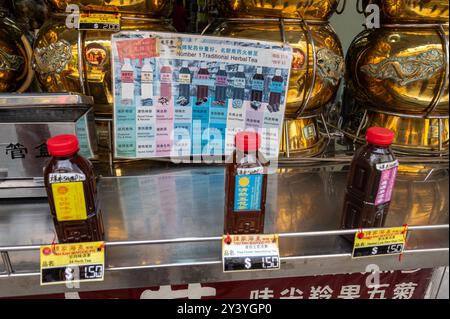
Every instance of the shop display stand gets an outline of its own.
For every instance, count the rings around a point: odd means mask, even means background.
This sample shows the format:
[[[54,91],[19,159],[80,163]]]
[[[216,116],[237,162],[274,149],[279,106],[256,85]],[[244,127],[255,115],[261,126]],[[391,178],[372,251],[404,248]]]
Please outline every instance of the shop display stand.
[[[417,212],[414,207],[414,196],[408,196],[408,209],[392,209],[388,215],[387,226],[400,226],[407,223],[410,231],[405,251],[400,260],[398,256],[351,259],[351,245],[339,235],[355,233],[359,230],[339,230],[342,201],[348,163],[318,163],[312,168],[298,164],[293,167],[280,166],[277,174],[269,176],[267,214],[265,224],[265,233],[280,233],[281,270],[275,271],[227,273],[222,272],[221,243],[223,222],[224,176],[223,168],[215,166],[191,166],[168,168],[165,162],[150,169],[148,160],[131,163],[116,163],[112,169],[116,176],[103,176],[99,183],[99,197],[106,229],[106,270],[104,282],[82,284],[77,291],[89,291],[209,282],[218,282],[364,272],[368,264],[377,264],[381,270],[436,268],[448,265],[448,188],[448,170],[444,165],[424,164],[430,173],[424,178],[419,176],[412,179],[425,183],[435,183],[434,198],[428,198],[432,207],[425,212]],[[0,205],[0,250],[2,258],[0,265],[0,297],[58,293],[68,291],[64,285],[39,287],[39,246],[45,244],[51,244],[55,236],[46,199],[6,201]],[[415,224],[414,219],[418,213],[425,215],[420,218],[429,222]],[[96,170],[103,172],[112,170],[102,163]]]

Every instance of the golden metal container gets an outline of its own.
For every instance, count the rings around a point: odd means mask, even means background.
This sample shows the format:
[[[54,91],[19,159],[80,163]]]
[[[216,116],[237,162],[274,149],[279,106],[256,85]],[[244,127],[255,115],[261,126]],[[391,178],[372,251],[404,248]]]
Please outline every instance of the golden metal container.
[[[363,8],[370,4],[377,4],[380,8],[382,21],[388,23],[449,23],[449,0],[363,0]]]
[[[113,32],[105,31],[80,31],[67,28],[65,24],[66,14],[55,14],[40,30],[35,42],[33,63],[37,76],[42,88],[48,92],[68,92],[68,91],[85,93],[94,97],[94,108],[97,114],[111,114],[113,100],[111,66],[111,36]],[[134,17],[121,16],[121,30],[126,31],[138,30],[167,31],[174,31],[173,27],[163,20]],[[86,69],[80,76],[79,72],[82,68]],[[85,81],[81,81],[84,77]]]
[[[285,42],[292,46],[294,51],[289,84],[285,116],[290,119],[319,113],[322,108],[333,99],[339,86],[340,80],[344,72],[344,62],[342,48],[339,40],[334,31],[328,23],[312,23],[306,24],[300,20],[294,19],[230,19],[225,21],[214,31],[214,35],[241,38]]]
[[[296,18],[302,18],[306,20],[328,20],[337,8],[340,0],[255,0],[218,0],[217,5],[220,13],[227,16],[237,16],[241,17],[248,16],[283,17]]]
[[[292,120],[288,119],[284,121],[283,126],[282,136],[280,144],[280,155],[288,157],[294,156],[309,157],[317,156],[322,152],[325,145],[325,138],[320,135],[317,121],[317,117],[310,117],[308,118],[304,118]]]
[[[426,118],[402,117],[388,114],[369,111],[361,120],[361,127],[359,131],[358,138],[358,142],[364,142],[366,129],[373,126],[384,127],[390,129],[396,134],[392,146],[395,151],[402,153],[414,153],[428,155],[438,155],[441,153],[448,153],[449,147],[449,121],[448,117],[444,118]],[[356,134],[358,130],[355,126],[346,130],[352,134]]]
[[[148,15],[155,16],[169,16],[172,10],[173,0],[50,0],[51,5],[55,11],[64,12],[66,9],[67,5],[74,4],[78,5],[81,8],[88,6],[102,6],[115,9],[119,12],[126,14]]]
[[[378,29],[364,31],[357,36],[349,48],[346,59],[347,71],[346,83],[358,100],[367,106],[382,111],[388,111],[400,114],[406,114],[426,116],[448,116],[449,112],[448,104],[449,100],[448,78],[449,74],[448,53],[448,26],[389,26],[385,25]]]
[[[33,72],[30,66],[31,66],[32,49],[26,37],[18,26],[11,20],[0,13],[0,92],[25,92],[33,80]]]

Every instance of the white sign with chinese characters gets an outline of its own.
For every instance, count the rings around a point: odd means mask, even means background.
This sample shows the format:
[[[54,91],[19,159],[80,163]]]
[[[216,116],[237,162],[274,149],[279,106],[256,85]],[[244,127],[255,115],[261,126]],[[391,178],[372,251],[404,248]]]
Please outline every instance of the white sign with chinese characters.
[[[261,153],[269,160],[277,159],[278,155],[288,90],[292,53],[292,48],[282,43],[253,40],[159,32],[140,32],[123,31],[112,36],[112,65],[114,85],[114,135],[115,139],[114,156],[120,158],[138,158],[171,157],[172,159],[229,155],[234,150],[234,136],[238,131],[251,130],[261,134]]]

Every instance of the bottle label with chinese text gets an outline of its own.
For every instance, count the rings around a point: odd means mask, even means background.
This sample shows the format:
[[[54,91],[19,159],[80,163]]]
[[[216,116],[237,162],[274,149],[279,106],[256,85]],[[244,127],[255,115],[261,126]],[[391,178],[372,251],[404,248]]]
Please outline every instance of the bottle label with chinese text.
[[[134,77],[134,72],[132,71],[122,71],[121,74],[121,79],[122,83],[133,83]]]
[[[272,81],[270,87],[270,91],[276,93],[282,93],[283,89],[283,82],[277,81]]]
[[[263,91],[264,89],[264,80],[253,79],[252,82],[252,90],[259,91]]]
[[[191,82],[191,75],[188,73],[180,73],[179,76],[178,82],[181,84],[190,84]]]
[[[53,199],[55,207],[57,219],[59,221],[86,220],[87,218],[87,214],[83,184],[83,182],[86,178],[84,174],[76,173],[70,173],[60,174],[56,173],[49,175],[49,183],[51,184]]]
[[[141,75],[141,82],[144,83],[152,83],[153,81],[153,73],[151,72],[142,72]]]
[[[228,85],[227,76],[221,75],[217,75],[216,78],[216,86],[226,86]]]
[[[234,211],[255,211],[261,209],[261,195],[263,180],[263,174],[246,174],[244,175],[236,175],[235,180],[235,194]]]
[[[245,88],[245,78],[235,78],[234,81],[234,87],[237,88]]]
[[[162,83],[171,83],[172,81],[172,74],[170,73],[160,73],[160,79]]]
[[[381,171],[381,175],[378,189],[377,194],[375,201],[375,205],[383,204],[389,202],[391,199],[392,193],[394,186],[398,168],[398,161],[397,160],[387,163],[377,164],[376,167],[377,170]]]

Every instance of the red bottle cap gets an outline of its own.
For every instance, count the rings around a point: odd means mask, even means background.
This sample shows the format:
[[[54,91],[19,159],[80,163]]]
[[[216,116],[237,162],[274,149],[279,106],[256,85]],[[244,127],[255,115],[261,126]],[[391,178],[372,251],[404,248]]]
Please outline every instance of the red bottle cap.
[[[370,127],[367,131],[366,135],[366,139],[368,143],[376,145],[387,146],[391,144],[392,144],[394,137],[394,132],[386,128],[378,127]]]
[[[240,150],[241,151],[250,152],[258,151],[261,145],[261,139],[259,134],[255,132],[247,131],[241,131],[243,132],[238,132],[235,136],[235,142],[236,148]]]
[[[47,144],[48,151],[50,155],[55,156],[69,156],[74,154],[79,151],[79,143],[77,138],[75,135],[63,134],[48,139]]]

